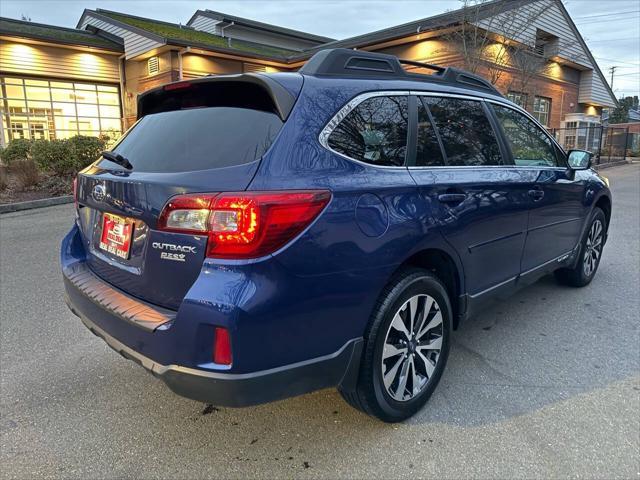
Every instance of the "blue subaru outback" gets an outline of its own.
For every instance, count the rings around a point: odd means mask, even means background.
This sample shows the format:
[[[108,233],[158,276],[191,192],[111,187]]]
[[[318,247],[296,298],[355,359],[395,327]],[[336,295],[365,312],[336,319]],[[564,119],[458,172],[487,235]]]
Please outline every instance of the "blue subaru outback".
[[[87,327],[121,355],[140,364],[179,395],[222,406],[241,407],[276,400],[327,387],[337,387],[349,404],[384,421],[399,421],[416,413],[429,399],[445,369],[453,329],[484,306],[552,272],[560,282],[578,287],[587,285],[594,276],[607,238],[612,199],[605,179],[592,170],[588,151],[564,151],[528,113],[505,99],[485,80],[459,70],[400,60],[393,56],[342,49],[320,51],[297,73],[216,76],[168,84],[145,93],[138,98],[138,120],[113,149],[76,176],[76,221],[61,245],[61,260],[68,305]]]

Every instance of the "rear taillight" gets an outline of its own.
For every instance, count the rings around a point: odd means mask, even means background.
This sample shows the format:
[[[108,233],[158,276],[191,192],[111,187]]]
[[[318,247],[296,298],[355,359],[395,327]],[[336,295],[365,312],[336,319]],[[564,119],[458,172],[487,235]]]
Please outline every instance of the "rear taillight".
[[[260,257],[274,252],[291,240],[309,225],[325,207],[331,198],[330,191],[313,191],[285,191],[206,194],[191,194],[174,197],[166,204],[158,220],[158,229],[182,233],[208,235],[206,257],[243,259]]]
[[[231,344],[229,332],[226,328],[220,327],[215,327],[214,346],[213,359],[214,363],[222,365],[231,365],[232,361],[232,357]]]

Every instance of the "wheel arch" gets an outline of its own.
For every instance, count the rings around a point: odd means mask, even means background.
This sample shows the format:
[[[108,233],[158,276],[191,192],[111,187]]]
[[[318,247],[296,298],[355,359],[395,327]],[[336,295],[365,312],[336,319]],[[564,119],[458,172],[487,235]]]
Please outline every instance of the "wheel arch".
[[[606,194],[602,194],[597,200],[594,205],[594,207],[597,207],[603,210],[607,224],[607,231],[609,226],[611,217],[612,209],[612,205],[611,200]]]
[[[444,284],[451,301],[453,312],[453,328],[457,329],[461,319],[465,313],[465,306],[462,300],[464,289],[464,277],[462,268],[454,259],[453,255],[446,251],[438,248],[427,248],[414,253],[399,266],[398,270],[408,267],[412,267],[421,268],[430,271],[440,279]]]

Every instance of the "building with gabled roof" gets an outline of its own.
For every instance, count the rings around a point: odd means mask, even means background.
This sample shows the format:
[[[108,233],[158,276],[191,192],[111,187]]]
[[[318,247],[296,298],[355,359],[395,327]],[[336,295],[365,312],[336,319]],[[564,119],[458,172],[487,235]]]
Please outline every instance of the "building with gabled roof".
[[[468,68],[489,78],[502,93],[528,110],[549,128],[561,127],[566,118],[586,118],[597,121],[603,108],[616,106],[616,100],[596,62],[561,0],[493,0],[471,7],[460,9],[354,37],[338,40],[209,10],[197,10],[185,25],[156,20],[103,9],[85,9],[75,28],[65,28],[9,19],[0,19],[0,104],[2,119],[1,143],[5,143],[15,138],[62,138],[76,134],[98,135],[107,132],[121,132],[135,120],[137,94],[164,83],[208,75],[255,72],[295,71],[318,50],[342,47],[390,53],[410,60]],[[483,43],[471,52],[461,50],[457,39],[471,31],[480,32]],[[535,69],[522,65],[523,59],[535,65]]]

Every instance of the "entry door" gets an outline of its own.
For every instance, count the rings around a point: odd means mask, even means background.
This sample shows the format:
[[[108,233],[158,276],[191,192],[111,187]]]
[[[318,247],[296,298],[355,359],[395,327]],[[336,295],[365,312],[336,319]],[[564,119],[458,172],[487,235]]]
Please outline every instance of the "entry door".
[[[535,173],[535,177],[530,194],[530,210],[526,241],[522,261],[522,273],[528,273],[571,252],[579,240],[584,219],[587,211],[584,203],[586,183],[580,175],[568,169],[562,153],[553,144],[547,133],[533,121],[517,110],[495,104],[491,106],[495,112],[498,123],[503,132],[515,164],[520,170]]]
[[[483,102],[458,98],[419,96],[417,145],[415,166],[410,167],[410,172],[419,186],[433,216],[430,221],[436,222],[445,238],[456,250],[463,265],[467,292],[472,297],[479,297],[499,287],[512,285],[519,273],[526,232],[529,203],[528,192],[534,179],[530,172],[523,172],[508,164],[508,159],[503,153]]]

